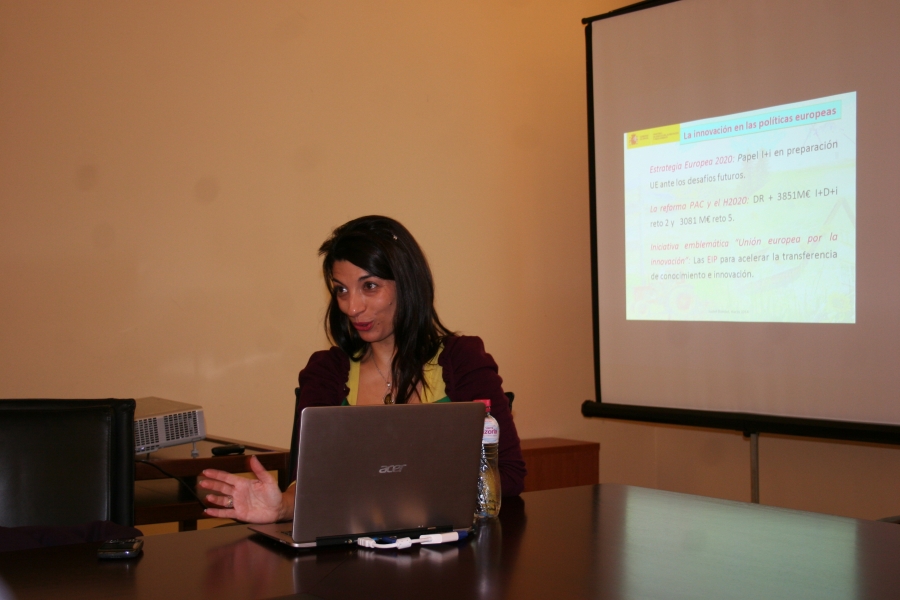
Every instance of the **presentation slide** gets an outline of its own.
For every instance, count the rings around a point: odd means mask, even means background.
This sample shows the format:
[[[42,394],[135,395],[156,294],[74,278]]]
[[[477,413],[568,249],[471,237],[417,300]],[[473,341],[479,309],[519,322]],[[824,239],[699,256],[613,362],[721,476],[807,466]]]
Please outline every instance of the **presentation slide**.
[[[856,92],[852,92],[752,111],[625,133],[624,144],[626,320],[815,323],[856,323]]]

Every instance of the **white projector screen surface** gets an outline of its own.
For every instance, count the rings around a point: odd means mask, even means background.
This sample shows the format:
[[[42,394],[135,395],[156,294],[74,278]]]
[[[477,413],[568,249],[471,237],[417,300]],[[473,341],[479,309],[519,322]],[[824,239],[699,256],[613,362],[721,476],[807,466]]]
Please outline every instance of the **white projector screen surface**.
[[[900,2],[828,0],[681,0],[589,23],[594,178],[598,399],[603,404],[686,409],[900,426],[900,144],[900,65]]]
[[[651,320],[750,321],[854,323],[855,317],[855,218],[856,132],[855,93],[843,95],[624,134],[626,281],[626,319]]]

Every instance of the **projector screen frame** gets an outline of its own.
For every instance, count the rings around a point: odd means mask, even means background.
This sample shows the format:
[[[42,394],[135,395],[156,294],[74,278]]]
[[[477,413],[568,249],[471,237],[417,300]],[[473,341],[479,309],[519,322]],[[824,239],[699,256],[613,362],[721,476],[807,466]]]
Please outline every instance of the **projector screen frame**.
[[[592,32],[592,24],[597,21],[676,2],[681,0],[644,0],[609,12],[581,19],[585,29],[589,184],[590,245],[591,255],[593,346],[595,394],[596,400],[587,400],[582,403],[581,412],[584,417],[602,418],[737,431],[746,436],[761,433],[893,445],[900,445],[900,426],[883,424],[808,418],[786,417],[774,415],[603,403],[600,361],[600,318],[598,264],[597,199]]]

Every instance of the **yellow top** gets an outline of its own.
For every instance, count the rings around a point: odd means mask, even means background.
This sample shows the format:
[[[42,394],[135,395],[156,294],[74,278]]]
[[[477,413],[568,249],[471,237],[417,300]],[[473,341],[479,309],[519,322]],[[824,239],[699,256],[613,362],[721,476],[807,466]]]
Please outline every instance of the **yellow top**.
[[[442,374],[442,368],[438,363],[438,359],[443,349],[442,345],[433,358],[424,366],[424,381],[422,403],[450,402],[445,390],[445,385]],[[343,404],[356,406],[359,384],[360,362],[351,359],[347,385],[350,391]]]

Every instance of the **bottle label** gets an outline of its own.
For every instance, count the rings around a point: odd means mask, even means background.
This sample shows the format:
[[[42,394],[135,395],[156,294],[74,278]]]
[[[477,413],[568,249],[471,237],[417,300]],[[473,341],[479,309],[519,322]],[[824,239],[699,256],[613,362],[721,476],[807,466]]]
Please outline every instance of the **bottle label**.
[[[499,429],[496,424],[489,421],[486,421],[484,425],[482,444],[495,444],[499,443]]]

